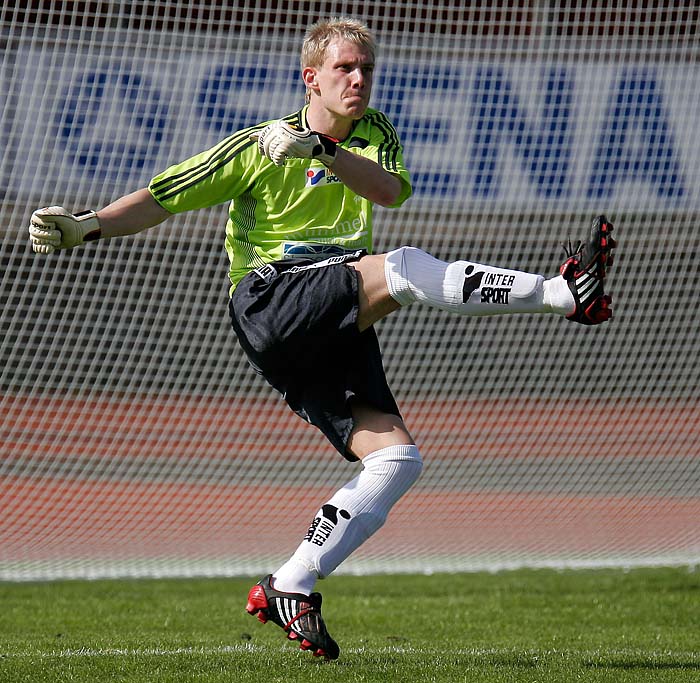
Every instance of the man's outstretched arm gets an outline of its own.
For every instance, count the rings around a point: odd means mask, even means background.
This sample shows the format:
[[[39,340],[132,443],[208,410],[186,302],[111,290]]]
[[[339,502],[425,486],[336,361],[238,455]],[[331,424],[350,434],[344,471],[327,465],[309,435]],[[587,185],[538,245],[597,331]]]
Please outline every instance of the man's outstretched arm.
[[[56,250],[73,248],[87,241],[135,234],[159,224],[172,215],[158,204],[147,189],[143,188],[120,198],[97,212],[89,210],[72,214],[62,207],[54,206],[39,209],[32,214],[29,230],[33,250],[37,253],[49,254]]]
[[[157,203],[148,189],[143,188],[120,198],[97,212],[97,216],[100,223],[103,238],[131,235],[155,226],[163,222],[172,215]]]

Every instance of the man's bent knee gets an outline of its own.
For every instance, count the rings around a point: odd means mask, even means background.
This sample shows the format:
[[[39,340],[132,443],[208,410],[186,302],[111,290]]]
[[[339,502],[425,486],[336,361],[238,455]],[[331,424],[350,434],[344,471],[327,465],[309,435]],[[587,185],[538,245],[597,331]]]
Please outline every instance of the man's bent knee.
[[[348,450],[354,455],[361,459],[370,453],[386,447],[400,445],[416,445],[401,418],[397,415],[383,412],[363,402],[355,401],[352,404],[352,412],[355,424],[348,441]]]

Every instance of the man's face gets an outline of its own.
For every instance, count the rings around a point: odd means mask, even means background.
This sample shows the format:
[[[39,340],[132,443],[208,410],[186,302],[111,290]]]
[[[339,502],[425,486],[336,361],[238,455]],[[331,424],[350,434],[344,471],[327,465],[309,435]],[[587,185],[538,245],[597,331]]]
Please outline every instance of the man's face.
[[[328,46],[324,63],[318,68],[308,67],[304,69],[303,75],[307,87],[319,97],[321,106],[334,116],[354,120],[361,118],[368,106],[371,92],[374,63],[372,55],[366,48],[341,39],[337,39]]]

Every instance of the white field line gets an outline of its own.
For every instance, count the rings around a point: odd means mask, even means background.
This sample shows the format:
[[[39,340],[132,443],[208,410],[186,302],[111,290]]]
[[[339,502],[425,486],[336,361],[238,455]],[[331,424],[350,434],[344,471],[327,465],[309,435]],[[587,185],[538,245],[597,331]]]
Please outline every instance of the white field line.
[[[127,657],[138,657],[145,656],[149,657],[187,655],[193,656],[227,654],[262,651],[263,647],[251,644],[213,647],[150,648],[86,648],[68,649],[44,652],[6,653],[0,655],[5,657],[28,658],[36,657],[45,658],[72,658]]]
[[[641,649],[602,649],[590,651],[583,651],[567,649],[529,650],[522,650],[507,648],[464,648],[450,653],[477,658],[525,656],[535,660],[539,658],[548,659],[574,658],[604,662],[609,659],[636,658],[652,662],[667,661],[671,659],[700,664],[700,652],[679,652],[670,650],[652,651]],[[196,656],[221,655],[265,651],[267,647],[250,644],[215,646],[213,647],[146,648],[84,648],[57,650],[46,652],[0,653],[0,657],[11,658],[54,658],[145,657]],[[380,648],[347,648],[342,651],[346,654],[364,654],[368,655],[387,654],[435,654],[429,650],[407,646],[391,646]]]

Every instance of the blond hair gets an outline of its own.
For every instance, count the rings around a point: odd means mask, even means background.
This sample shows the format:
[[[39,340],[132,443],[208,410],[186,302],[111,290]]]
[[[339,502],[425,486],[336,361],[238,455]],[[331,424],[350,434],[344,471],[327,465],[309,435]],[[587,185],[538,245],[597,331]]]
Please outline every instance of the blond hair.
[[[373,35],[367,25],[360,21],[349,17],[334,17],[320,20],[310,26],[306,33],[301,50],[301,68],[309,67],[318,68],[323,65],[329,45],[336,39],[341,39],[366,48],[374,60],[376,53],[376,43]],[[307,91],[307,101],[310,96]]]

